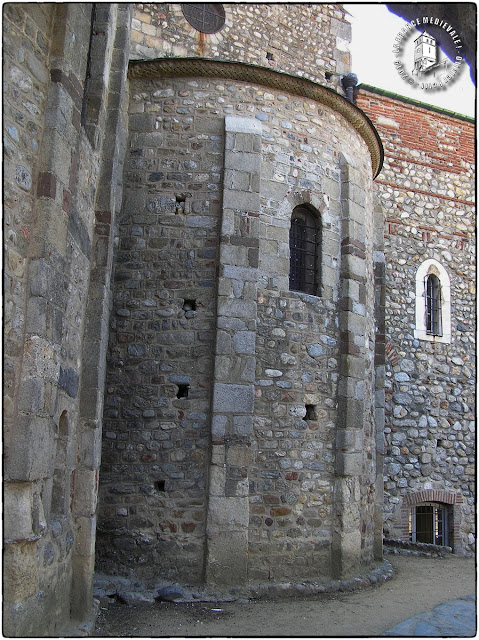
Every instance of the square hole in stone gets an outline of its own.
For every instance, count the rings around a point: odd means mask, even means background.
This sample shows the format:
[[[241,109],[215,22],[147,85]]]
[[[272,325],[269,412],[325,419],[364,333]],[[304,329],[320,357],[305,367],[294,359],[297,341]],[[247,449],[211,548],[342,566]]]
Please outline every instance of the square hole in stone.
[[[176,199],[175,210],[176,214],[183,214],[185,211],[185,206],[186,198],[185,194],[176,194],[175,199]]]
[[[305,405],[306,411],[305,420],[317,420],[316,407],[316,406],[311,404],[307,404]]]
[[[156,490],[162,492],[166,491],[165,486],[165,480],[159,480],[154,483],[154,485]]]
[[[189,389],[189,385],[187,384],[179,384],[178,387],[177,398],[186,398],[188,397]]]
[[[185,312],[190,311],[196,311],[196,300],[194,299],[185,299],[184,302],[183,307],[182,307]]]

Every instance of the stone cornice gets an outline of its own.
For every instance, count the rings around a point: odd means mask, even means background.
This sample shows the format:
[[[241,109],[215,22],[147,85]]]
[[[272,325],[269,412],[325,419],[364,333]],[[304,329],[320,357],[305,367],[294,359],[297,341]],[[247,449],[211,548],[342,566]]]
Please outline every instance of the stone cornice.
[[[205,77],[218,78],[252,83],[311,99],[332,109],[344,117],[364,140],[369,150],[372,162],[373,178],[377,176],[381,170],[384,156],[383,147],[378,133],[370,120],[361,109],[334,91],[307,79],[262,67],[255,66],[242,63],[196,58],[163,58],[151,60],[136,60],[130,61],[128,74],[129,78],[139,78],[150,79],[164,77]]]

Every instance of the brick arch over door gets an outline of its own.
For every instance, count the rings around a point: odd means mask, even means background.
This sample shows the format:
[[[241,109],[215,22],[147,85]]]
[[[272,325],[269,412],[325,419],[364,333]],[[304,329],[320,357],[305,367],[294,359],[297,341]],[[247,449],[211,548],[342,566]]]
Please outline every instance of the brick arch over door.
[[[450,506],[450,512],[453,522],[452,522],[450,546],[452,546],[454,553],[463,554],[463,544],[460,535],[460,527],[462,515],[461,509],[463,504],[463,499],[462,494],[450,491],[435,489],[422,489],[416,492],[410,493],[403,497],[399,516],[400,520],[398,528],[400,532],[400,539],[404,541],[409,541],[409,512],[411,508],[424,503],[432,502]]]

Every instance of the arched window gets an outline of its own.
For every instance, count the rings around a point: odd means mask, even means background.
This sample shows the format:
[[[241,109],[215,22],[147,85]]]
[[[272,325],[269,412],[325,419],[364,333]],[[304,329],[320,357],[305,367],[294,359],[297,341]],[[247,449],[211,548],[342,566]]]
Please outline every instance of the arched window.
[[[295,208],[292,215],[289,241],[290,247],[290,269],[289,282],[290,290],[299,291],[313,295],[318,295],[319,283],[319,219],[308,207],[302,205]]]
[[[416,321],[415,338],[446,343],[451,343],[450,281],[448,274],[442,265],[434,259],[428,259],[420,265],[416,274],[416,310],[415,317]]]
[[[441,312],[442,308],[441,301],[441,285],[438,277],[432,273],[426,277],[426,332],[431,335],[442,336],[442,323]]]

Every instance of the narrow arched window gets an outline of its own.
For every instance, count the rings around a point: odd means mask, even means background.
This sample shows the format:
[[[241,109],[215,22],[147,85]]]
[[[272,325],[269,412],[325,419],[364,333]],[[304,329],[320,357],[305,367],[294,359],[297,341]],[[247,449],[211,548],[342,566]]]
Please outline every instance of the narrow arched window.
[[[435,274],[430,274],[427,276],[426,287],[426,332],[431,335],[442,336],[442,325],[441,310],[442,306],[441,299],[441,286],[439,278]]]
[[[313,295],[318,295],[319,273],[319,261],[318,257],[319,243],[319,225],[317,216],[304,206],[295,207],[292,215],[290,233],[290,273],[289,280],[290,290],[299,291]]]
[[[414,337],[421,340],[450,343],[452,338],[451,313],[451,289],[449,276],[445,268],[437,261],[433,259],[426,259],[419,267],[416,273],[416,291],[415,318],[416,324],[414,332]]]

